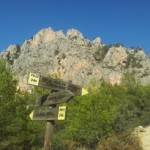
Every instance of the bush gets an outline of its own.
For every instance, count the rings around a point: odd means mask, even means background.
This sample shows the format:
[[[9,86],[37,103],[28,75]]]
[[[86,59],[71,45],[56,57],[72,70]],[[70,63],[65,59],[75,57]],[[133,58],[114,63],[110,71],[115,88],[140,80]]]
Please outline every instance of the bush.
[[[105,139],[99,143],[98,148],[95,150],[142,150],[142,149],[139,137],[135,135],[134,135],[131,133],[127,133],[122,135],[118,135],[114,134],[109,136],[111,137],[109,137],[106,139]]]
[[[149,120],[148,118],[150,105],[149,100],[149,88],[138,84],[138,83],[132,74],[127,74],[123,80],[125,84],[117,85],[113,86],[107,83],[102,83],[100,88],[94,90],[90,90],[90,94],[80,97],[76,97],[68,103],[67,119],[65,122],[63,128],[57,133],[61,134],[61,138],[62,142],[66,149],[69,149],[69,147],[86,147],[89,149],[96,149],[96,145],[100,142],[100,143],[106,139],[110,142],[111,139],[112,145],[114,144],[113,149],[117,150],[117,146],[120,147],[126,147],[126,150],[132,150],[135,144],[138,149],[139,145],[138,145],[135,138],[129,134],[129,136],[126,136],[133,131],[135,127],[140,126],[138,125],[148,124]],[[108,135],[114,135],[110,139]],[[90,85],[90,89],[93,87]],[[138,112],[142,112],[139,115]],[[146,116],[145,120],[143,118]]]
[[[107,53],[110,47],[108,46],[104,46],[102,47],[98,47],[97,51],[95,52],[93,56],[94,56],[95,60],[97,60],[102,61]]]
[[[106,83],[99,84],[96,80],[92,80],[89,86],[90,93],[84,96],[78,96],[73,98],[67,105],[67,120],[60,122],[56,122],[55,127],[55,131],[53,146],[53,150],[60,150],[75,149],[83,147],[91,150],[95,150],[97,146],[103,150],[109,149],[110,150],[132,150],[133,148],[140,150],[140,146],[138,144],[138,140],[128,131],[132,131],[136,126],[143,125],[141,126],[150,124],[149,116],[150,114],[150,103],[149,99],[150,95],[150,85],[146,86],[140,85],[132,73],[128,73],[124,75],[123,82],[121,85],[113,85]],[[5,61],[1,60],[0,63],[0,110],[0,114],[6,114],[4,115],[0,115],[0,127],[0,146],[2,150],[9,149],[16,149],[20,150],[31,149],[39,149],[43,147],[45,130],[45,122],[36,121],[32,121],[29,119],[29,115],[32,111],[34,107],[27,107],[32,105],[35,101],[37,99],[44,94],[49,94],[49,89],[44,89],[38,87],[34,89],[32,94],[25,92],[16,91],[17,82],[14,77],[10,70],[4,65],[6,65]]]

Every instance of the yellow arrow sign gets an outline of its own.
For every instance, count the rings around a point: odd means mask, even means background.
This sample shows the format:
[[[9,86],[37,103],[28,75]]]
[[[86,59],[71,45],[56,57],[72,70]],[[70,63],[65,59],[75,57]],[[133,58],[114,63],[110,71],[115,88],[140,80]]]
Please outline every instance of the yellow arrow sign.
[[[65,82],[61,80],[52,78],[50,77],[41,76],[41,75],[33,73],[30,73],[29,76],[28,84],[33,84],[31,85],[39,86],[52,89],[53,90],[57,91],[64,90],[68,90],[75,94],[76,95],[84,95],[88,93],[87,90],[86,90],[80,86],[78,85],[73,84],[69,82]]]
[[[33,116],[34,112],[33,110],[29,116],[31,120],[33,120]]]
[[[58,117],[58,108],[51,108],[43,109],[39,108],[41,109],[37,109],[31,112],[32,113],[28,116],[32,119],[30,120],[57,120],[58,119],[57,115]]]
[[[30,120],[65,120],[66,106],[61,106],[58,108],[49,108],[42,110],[44,109],[39,109],[32,111],[30,115],[28,116],[32,119]]]
[[[89,93],[86,89],[82,88],[82,95],[85,95]]]

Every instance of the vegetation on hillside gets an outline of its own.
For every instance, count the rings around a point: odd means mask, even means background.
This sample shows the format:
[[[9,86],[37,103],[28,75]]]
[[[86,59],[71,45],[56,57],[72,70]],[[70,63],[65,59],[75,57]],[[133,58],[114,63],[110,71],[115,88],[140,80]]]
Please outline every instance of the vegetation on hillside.
[[[89,89],[89,94],[82,96],[77,96],[67,103],[67,116],[65,121],[56,121],[55,126],[55,131],[53,145],[53,150],[73,150],[83,146],[90,150],[107,150],[105,149],[114,150],[131,150],[135,148],[139,150],[141,149],[136,138],[131,134],[135,127],[140,125],[145,126],[150,124],[149,115],[150,117],[150,85],[142,86],[136,79],[133,73],[126,73],[120,85],[113,85],[104,82],[100,84],[93,81],[87,86]],[[30,121],[29,115],[32,111],[36,99],[49,91],[38,87],[31,94],[26,91],[21,91],[17,90],[17,81],[9,68],[6,68],[6,64],[4,60],[0,60],[0,123],[0,149],[3,150],[41,150],[44,144],[45,125],[46,125],[45,121]]]
[[[43,122],[32,122],[29,118],[29,113],[30,115],[32,109],[27,107],[34,101],[34,100],[36,96],[25,91],[20,92],[16,87],[17,87],[17,81],[9,68],[6,68],[6,63],[4,60],[0,60],[0,149],[3,150],[29,150],[32,148],[37,148],[44,144],[43,143],[42,139],[44,138],[42,125],[43,125]]]

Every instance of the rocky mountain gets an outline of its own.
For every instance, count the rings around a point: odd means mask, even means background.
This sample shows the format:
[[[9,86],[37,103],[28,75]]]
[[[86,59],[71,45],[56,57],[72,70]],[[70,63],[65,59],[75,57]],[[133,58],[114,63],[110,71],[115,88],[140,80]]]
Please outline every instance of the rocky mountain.
[[[94,78],[99,81],[105,80],[111,82],[112,84],[121,82],[122,74],[129,71],[130,72],[134,71],[137,76],[142,84],[146,84],[150,83],[150,56],[146,55],[143,49],[136,47],[130,48],[126,48],[121,44],[116,44],[109,46],[102,44],[101,40],[102,39],[98,37],[92,41],[86,38],[78,31],[74,29],[69,29],[65,35],[62,30],[54,32],[52,28],[47,28],[40,31],[30,39],[25,41],[22,45],[11,45],[5,50],[0,54],[0,57],[5,58],[8,63],[7,63],[16,74],[18,76],[20,85],[24,89],[27,85],[27,80],[29,72],[39,73],[43,75],[56,74],[65,81],[71,80],[74,84],[87,84],[90,80]]]

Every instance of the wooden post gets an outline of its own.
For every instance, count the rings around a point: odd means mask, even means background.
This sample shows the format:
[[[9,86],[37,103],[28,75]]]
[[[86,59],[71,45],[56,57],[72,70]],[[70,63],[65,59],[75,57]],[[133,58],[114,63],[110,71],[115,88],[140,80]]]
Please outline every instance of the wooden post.
[[[53,136],[54,129],[54,125],[55,121],[53,120],[47,120],[46,127],[45,137],[44,146],[44,150],[52,150],[52,146],[51,148],[52,144]],[[55,104],[50,107],[55,108],[56,108],[56,104]],[[53,90],[52,93],[54,92]]]
[[[76,95],[84,95],[88,93],[86,90],[81,87],[77,85],[75,85],[69,82],[65,82],[57,79],[41,76],[38,74],[30,73],[28,81],[28,84],[49,88],[51,89],[51,95],[43,95],[37,103],[36,105],[39,106],[43,106],[43,105],[47,106],[52,107],[51,109],[50,111],[47,110],[43,111],[42,109],[33,111],[32,112],[30,115],[31,120],[47,120],[44,145],[44,150],[52,150],[51,145],[52,147],[52,141],[54,128],[54,124],[56,119],[60,120],[64,120],[65,118],[66,107],[65,106],[60,108],[59,106],[58,116],[55,107],[56,109],[56,104],[67,102],[71,99],[70,98]],[[53,92],[57,92],[56,94],[54,93],[53,95]],[[52,110],[52,108],[53,108],[55,109]],[[57,114],[57,119],[56,117]],[[50,113],[50,117],[49,115]]]
[[[53,130],[54,130],[54,120],[50,120],[52,121],[47,121],[46,127],[45,138],[44,146],[44,150],[52,150],[51,145],[52,147]]]

